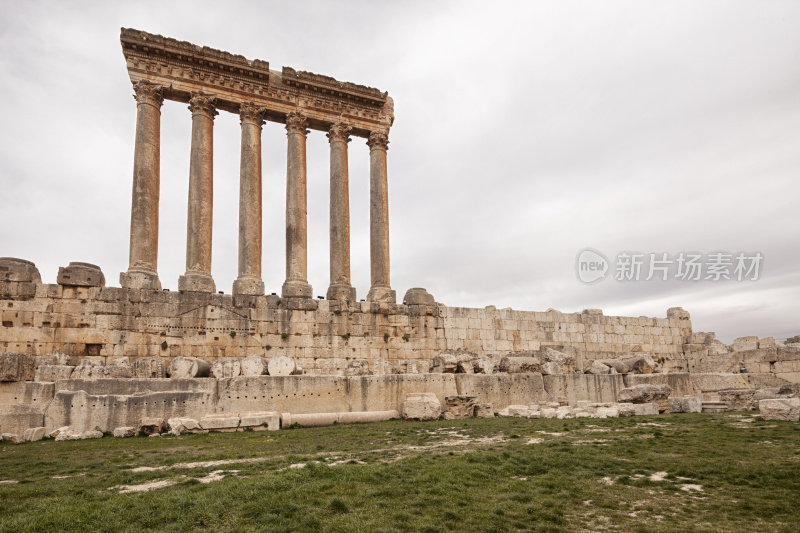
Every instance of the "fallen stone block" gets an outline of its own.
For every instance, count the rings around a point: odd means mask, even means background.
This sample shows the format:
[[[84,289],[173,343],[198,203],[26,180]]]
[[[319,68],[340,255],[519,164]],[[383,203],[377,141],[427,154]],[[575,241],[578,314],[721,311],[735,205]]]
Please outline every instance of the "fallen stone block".
[[[493,374],[495,367],[494,361],[488,357],[477,357],[472,361],[473,365],[473,372],[479,374]]]
[[[33,381],[35,377],[35,359],[29,355],[14,353],[0,353],[0,382]]]
[[[458,395],[456,396],[449,396],[445,397],[444,418],[448,420],[472,418],[474,414],[476,402],[476,396],[471,396]]]
[[[23,433],[20,440],[22,442],[33,442],[42,440],[46,434],[46,428],[44,427],[27,428]]]
[[[562,367],[559,363],[553,362],[546,362],[541,365],[540,372],[544,375],[559,375],[563,374]]]
[[[459,361],[457,365],[456,373],[465,374],[470,374],[474,373],[474,365],[472,361]]]
[[[475,357],[475,354],[468,352],[445,352],[434,357],[432,361],[431,373],[458,373],[458,364],[461,362],[472,362]]]
[[[147,436],[163,433],[165,419],[157,417],[143,417],[138,425],[138,433]]]
[[[727,404],[729,410],[741,411],[742,410],[750,410],[755,409],[757,405],[754,399],[755,394],[755,390],[727,390],[719,391],[719,397],[721,401]]]
[[[202,430],[198,421],[194,419],[185,417],[177,417],[168,419],[167,424],[170,433],[177,436],[187,433],[197,432]]]
[[[263,357],[254,355],[243,358],[241,362],[241,375],[249,377],[267,375],[268,373],[268,360]]]
[[[269,359],[268,364],[268,372],[270,376],[288,376],[297,374],[297,365],[293,359],[285,355],[276,355]]]
[[[758,405],[760,416],[763,420],[792,421],[796,422],[800,421],[800,398],[787,398],[783,399],[775,399],[759,400]]]
[[[170,362],[169,369],[169,377],[173,379],[183,379],[209,377],[211,368],[210,363],[202,359],[191,357],[176,357]]]
[[[5,442],[10,442],[15,444],[19,443],[19,439],[18,435],[10,433],[3,433],[1,434],[0,435],[0,440],[4,441]]]
[[[442,409],[441,403],[434,393],[412,393],[407,395],[402,407],[402,417],[405,419],[428,420],[436,420],[441,416]]]
[[[628,416],[645,416],[658,415],[660,410],[658,403],[649,403],[627,404],[621,402],[619,405],[628,405],[632,406],[633,414]],[[620,411],[620,416],[623,416],[621,409]]]
[[[145,357],[135,359],[131,365],[133,377],[143,379],[162,379],[166,377],[166,370],[164,360],[160,357]]]
[[[592,416],[598,418],[616,418],[620,416],[620,410],[616,407],[596,407]]]
[[[83,379],[127,379],[132,378],[133,374],[131,367],[124,361],[119,361],[110,365],[103,365],[92,359],[83,359],[79,365],[74,368],[70,378],[74,380]]]
[[[356,359],[349,362],[345,370],[345,376],[364,376],[371,375],[372,373],[369,367],[369,362],[365,359]]]
[[[548,374],[558,374],[575,373],[575,358],[574,356],[555,349],[551,347],[546,347],[541,350],[545,363],[553,363],[558,366],[559,370],[558,371],[550,370]],[[544,364],[543,366],[543,374],[544,372]]]
[[[596,360],[593,360],[586,369],[585,372],[586,374],[599,375],[603,375],[612,373],[612,367],[609,366]],[[616,370],[613,371],[616,373]]]
[[[668,385],[656,385],[643,384],[625,388],[619,391],[617,399],[620,402],[639,404],[647,403],[656,401],[667,400],[670,394],[671,390]]]
[[[475,405],[475,418],[494,418],[495,415],[493,407],[491,403],[480,403]]]
[[[729,410],[728,406],[725,402],[719,401],[702,401],[702,413],[719,413],[724,412]]]
[[[510,405],[498,411],[498,415],[502,417],[527,417],[531,412],[531,407],[524,405]]]
[[[212,414],[204,416],[199,422],[202,429],[217,431],[235,431],[239,428],[240,420],[238,414],[222,413],[217,414]]]
[[[499,367],[499,372],[514,373],[541,373],[542,358],[538,356],[506,356],[501,359]]]
[[[112,433],[113,437],[122,438],[127,438],[136,436],[138,433],[136,428],[131,426],[125,426],[123,427],[119,427],[114,429]]]
[[[215,360],[211,365],[210,375],[217,379],[221,379],[237,377],[241,374],[241,364],[239,360],[235,358],[224,358]]]
[[[698,413],[702,412],[702,401],[700,397],[696,396],[685,396],[681,397],[670,397],[668,400],[668,412],[673,413]]]
[[[39,382],[54,382],[65,379],[70,379],[75,367],[67,365],[47,365],[39,365],[36,369],[34,381]]]
[[[779,388],[778,393],[782,396],[796,397],[800,397],[800,383],[789,383],[783,385]]]
[[[239,413],[240,422],[239,427],[241,429],[264,430],[276,431],[280,429],[280,417],[279,413],[271,411],[266,411],[262,412],[245,412]]]
[[[104,434],[100,431],[94,430],[79,432],[68,426],[66,427],[60,428],[51,434],[52,437],[55,433],[55,441],[82,440],[98,438],[102,438]]]

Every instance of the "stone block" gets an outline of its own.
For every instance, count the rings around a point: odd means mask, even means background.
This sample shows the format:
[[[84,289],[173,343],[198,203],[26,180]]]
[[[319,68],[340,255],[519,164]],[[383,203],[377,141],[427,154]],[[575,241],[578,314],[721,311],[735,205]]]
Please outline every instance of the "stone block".
[[[462,351],[454,351],[442,353],[434,357],[432,361],[431,372],[434,373],[458,373],[458,364],[461,362],[472,362],[475,357],[474,353]]]
[[[138,433],[137,428],[130,426],[119,427],[114,429],[112,433],[113,437],[122,438],[127,438],[136,436]]]
[[[160,357],[144,357],[135,359],[132,364],[132,377],[140,379],[162,379],[166,377],[166,370],[164,360]]]
[[[612,367],[609,366],[601,362],[596,360],[592,360],[584,372],[587,374],[599,375],[603,375],[612,373]],[[616,370],[613,370],[613,373],[616,373]]]
[[[683,396],[681,397],[670,397],[668,400],[668,411],[671,413],[698,413],[702,412],[702,399],[696,396]]]
[[[173,379],[181,379],[209,377],[211,366],[209,362],[195,357],[176,357],[170,362],[169,369],[169,376]]]
[[[268,361],[268,372],[270,376],[285,376],[296,375],[298,372],[298,367],[293,359],[284,355],[278,355],[271,357]]]
[[[493,407],[491,403],[479,403],[475,405],[474,417],[479,418],[494,418],[494,411]]]
[[[262,356],[252,355],[241,360],[241,375],[250,377],[255,376],[268,375],[268,360]]]
[[[412,393],[407,395],[405,400],[402,405],[402,417],[405,419],[428,420],[435,420],[440,417],[442,410],[441,402],[434,393],[423,392],[421,393]]]
[[[2,257],[0,260],[0,282],[22,282],[41,283],[41,277],[39,272],[34,263],[23,259],[8,257]]]
[[[499,372],[514,373],[539,373],[543,362],[541,356],[506,356],[501,359],[499,367]]]
[[[619,391],[617,398],[619,402],[639,404],[668,400],[671,390],[668,385],[659,385],[641,384],[626,388]]]
[[[217,414],[210,414],[201,418],[199,422],[201,428],[206,430],[223,431],[234,431],[238,429],[240,422],[239,414],[223,413]]]
[[[426,289],[422,288],[410,288],[406,293],[403,300],[403,305],[435,305],[434,297],[428,293]]]
[[[78,262],[70,262],[67,267],[60,267],[58,271],[57,282],[59,285],[66,286],[89,287],[103,287],[105,284],[105,278],[99,266],[88,263]]]
[[[736,338],[733,343],[733,350],[736,352],[754,350],[758,349],[759,340],[757,336],[746,336],[744,337]]]
[[[70,378],[75,367],[67,365],[41,365],[36,368],[35,379],[36,382],[53,382],[64,379],[68,379]]]
[[[138,433],[147,436],[161,433],[164,429],[165,422],[163,418],[157,417],[143,417],[138,424]]]
[[[344,372],[345,376],[364,376],[371,375],[371,373],[368,360],[364,359],[357,359],[349,361]]]
[[[243,412],[239,413],[240,421],[239,428],[249,428],[255,430],[266,430],[275,431],[280,429],[280,417],[279,413],[272,411],[265,411],[261,412]]]
[[[758,406],[760,413],[760,417],[764,420],[791,421],[796,422],[800,421],[800,398],[787,398],[785,399],[767,399],[758,401]]]
[[[192,418],[184,417],[175,417],[167,420],[167,426],[171,434],[176,435],[180,435],[193,432],[202,431],[198,421]]]
[[[0,353],[0,382],[31,381],[35,380],[35,359],[28,355],[16,353]]]
[[[46,427],[41,427],[30,428],[26,429],[22,434],[20,441],[23,442],[34,442],[42,440],[46,435]]]
[[[464,419],[474,417],[476,402],[476,396],[455,395],[457,396],[447,396],[445,399],[444,414],[444,418],[448,420],[457,419]]]
[[[549,361],[542,364],[540,371],[543,375],[559,375],[563,374],[562,367],[559,363]]]

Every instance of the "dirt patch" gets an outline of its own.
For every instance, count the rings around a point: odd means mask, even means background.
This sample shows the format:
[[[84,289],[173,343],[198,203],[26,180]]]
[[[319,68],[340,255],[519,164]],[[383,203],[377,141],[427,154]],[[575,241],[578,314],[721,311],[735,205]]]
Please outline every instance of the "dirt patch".
[[[135,493],[148,492],[154,490],[171,486],[177,484],[180,479],[176,478],[170,479],[153,481],[136,485],[121,485],[110,488],[109,490],[116,490],[121,494]]]
[[[223,460],[210,461],[181,463],[177,463],[170,465],[164,465],[156,467],[141,466],[132,468],[131,472],[144,472],[159,471],[175,469],[186,469],[209,468],[217,466],[223,466],[232,464],[251,463],[263,462],[267,460],[267,458],[254,457],[256,458],[227,459]]]
[[[695,484],[685,484],[680,486],[681,490],[688,492],[703,492],[703,488],[701,485]]]

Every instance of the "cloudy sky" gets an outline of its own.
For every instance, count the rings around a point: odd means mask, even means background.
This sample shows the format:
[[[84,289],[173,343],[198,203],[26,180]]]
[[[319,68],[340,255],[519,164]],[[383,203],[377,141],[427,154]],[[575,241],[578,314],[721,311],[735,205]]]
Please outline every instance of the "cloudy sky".
[[[665,316],[667,307],[682,306],[690,311],[696,331],[715,331],[725,342],[742,335],[785,337],[800,334],[800,5],[793,1],[581,2],[157,2],[141,3],[0,2],[0,255],[34,260],[45,282],[55,283],[57,268],[75,260],[100,264],[111,286],[127,267],[133,150],[136,109],[119,42],[119,27],[130,27],[269,61],[273,69],[290,66],[388,90],[395,100],[396,121],[390,136],[389,169],[392,283],[400,298],[409,287],[424,286],[441,302],[455,306],[494,306],[528,310],[602,308],[606,314]],[[175,289],[185,266],[186,218],[191,119],[185,104],[166,102],[162,112],[159,274],[165,288]],[[237,268],[239,117],[223,112],[215,121],[213,274],[219,290],[230,292]],[[620,253],[667,254],[672,261],[681,253],[698,253],[706,270],[712,253],[763,255],[757,280],[715,280],[675,280],[677,265],[672,264],[668,281],[647,278],[647,260],[640,280],[615,280]],[[284,276],[285,129],[269,122],[263,129],[264,235],[263,273],[268,292],[279,292]],[[314,131],[308,137],[309,279],[316,294],[324,295],[328,284],[328,143],[323,133]],[[369,288],[368,193],[368,147],[357,137],[350,145],[352,278],[361,299]],[[578,280],[575,257],[585,247],[599,251],[611,261],[607,278],[590,285]]]

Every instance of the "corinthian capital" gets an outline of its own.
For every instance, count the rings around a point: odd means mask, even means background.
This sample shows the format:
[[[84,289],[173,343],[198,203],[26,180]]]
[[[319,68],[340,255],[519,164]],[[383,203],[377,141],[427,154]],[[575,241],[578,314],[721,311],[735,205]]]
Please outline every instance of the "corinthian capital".
[[[242,124],[246,122],[255,123],[260,128],[264,121],[264,108],[258,106],[252,102],[240,103],[240,121]]]
[[[370,133],[367,141],[367,145],[372,149],[380,149],[387,150],[389,142],[388,137],[388,133],[380,131],[374,131]]]
[[[286,126],[287,134],[295,133],[299,133],[305,136],[307,132],[306,128],[307,122],[307,118],[301,113],[297,111],[292,111],[287,114],[286,119]]]
[[[352,126],[341,122],[337,122],[331,126],[327,135],[329,142],[337,141],[338,140],[346,142],[350,142],[350,134],[352,130]]]
[[[134,84],[134,97],[138,104],[148,104],[160,108],[163,102],[163,95],[162,86],[151,82],[147,80],[141,80]]]
[[[193,94],[190,99],[188,109],[194,114],[200,114],[208,117],[212,119],[218,114],[214,106],[216,98],[217,97],[200,92]]]

